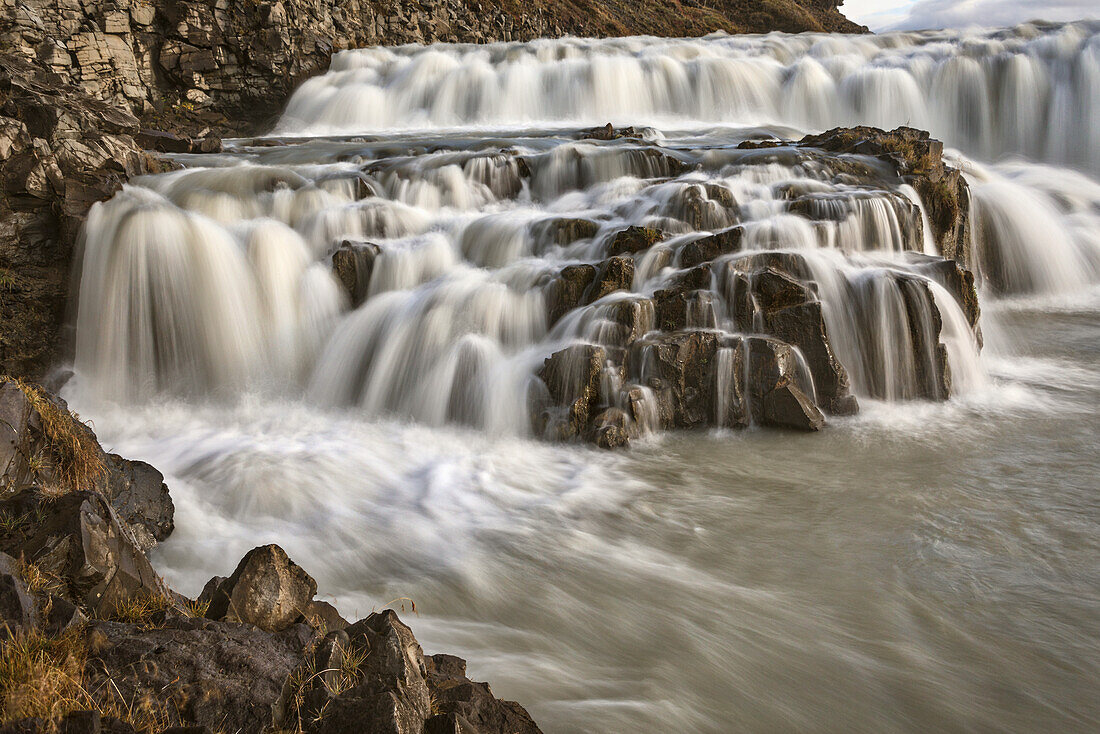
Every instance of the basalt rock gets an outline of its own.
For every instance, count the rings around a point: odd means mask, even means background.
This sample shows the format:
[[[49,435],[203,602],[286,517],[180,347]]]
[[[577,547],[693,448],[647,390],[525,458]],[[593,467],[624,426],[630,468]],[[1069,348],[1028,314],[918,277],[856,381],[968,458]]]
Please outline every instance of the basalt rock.
[[[970,259],[970,203],[969,188],[960,171],[943,163],[943,143],[934,139],[926,132],[906,127],[900,127],[888,132],[877,128],[861,126],[852,128],[838,128],[816,135],[805,136],[799,145],[838,154],[853,154],[872,157],[888,162],[900,178],[916,189],[927,211],[937,246],[945,258],[955,260],[965,269],[973,269]]]
[[[603,348],[589,345],[577,345],[557,352],[547,359],[539,373],[539,377],[547,388],[550,404],[535,415],[535,433],[549,438],[566,439],[587,435],[590,420],[594,415],[594,410],[603,403],[602,383],[607,355]]]
[[[375,263],[381,252],[381,246],[368,242],[356,242],[345,240],[332,256],[333,271],[349,296],[352,306],[357,308],[367,297]]]

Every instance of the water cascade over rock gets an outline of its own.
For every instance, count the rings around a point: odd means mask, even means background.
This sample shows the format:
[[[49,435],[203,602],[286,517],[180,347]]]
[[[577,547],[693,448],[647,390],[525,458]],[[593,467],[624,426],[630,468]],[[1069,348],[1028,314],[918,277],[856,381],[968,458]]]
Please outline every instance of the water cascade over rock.
[[[1044,29],[1027,26],[962,40],[948,32],[877,37],[720,38],[652,43],[634,39],[370,50],[341,53],[330,72],[301,86],[278,127],[282,133],[373,133],[297,144],[243,140],[224,154],[189,157],[187,170],[138,180],[89,215],[77,328],[77,372],[106,397],[131,400],[160,393],[221,398],[257,391],[436,425],[456,423],[494,432],[618,445],[660,429],[762,425],[817,431],[830,415],[853,414],[860,400],[942,400],[984,384],[977,286],[1014,294],[1096,282],[1100,260],[1095,183],[1055,184],[1034,165],[986,166],[956,155],[917,130],[844,129],[785,143],[790,128],[699,127],[700,120],[776,121],[813,126],[851,119],[922,122],[979,154],[1013,151],[1094,166],[1097,146],[1071,132],[1100,120],[1088,101],[1096,86],[1097,26],[1080,24]],[[1026,73],[1043,79],[1051,100],[1012,98],[1041,110],[1045,120],[987,115]],[[568,126],[593,117],[693,120],[693,130]],[[389,126],[438,126],[524,124],[507,129],[376,133]],[[1074,143],[1030,145],[1056,132]],[[784,111],[798,89],[803,117]],[[988,98],[969,111],[975,89]]]

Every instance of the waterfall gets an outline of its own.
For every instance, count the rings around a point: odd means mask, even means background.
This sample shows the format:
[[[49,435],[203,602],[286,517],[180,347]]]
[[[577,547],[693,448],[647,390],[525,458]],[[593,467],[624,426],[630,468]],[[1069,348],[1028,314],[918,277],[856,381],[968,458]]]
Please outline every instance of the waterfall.
[[[816,35],[712,36],[702,39],[564,39],[533,42],[356,50],[337,53],[329,73],[307,81],[292,97],[276,132],[287,135],[347,134],[413,128],[550,124],[648,124],[664,127],[703,123],[784,124],[812,130],[861,123],[890,129],[902,124],[928,130],[948,144],[984,158],[1011,153],[1100,171],[1100,48],[1099,23],[1088,21],[1044,28],[1029,25],[981,32],[949,30],[848,37]]]
[[[526,434],[552,396],[540,374],[551,355],[569,352],[571,381],[593,359],[599,382],[567,390],[573,409],[634,436],[677,425],[658,363],[659,334],[680,330],[713,336],[714,360],[706,379],[709,407],[682,420],[727,427],[759,420],[761,356],[773,349],[780,382],[835,412],[849,411],[846,395],[881,400],[945,399],[985,384],[973,315],[937,255],[927,214],[913,188],[889,176],[874,160],[842,161],[789,148],[739,149],[739,141],[847,122],[926,125],[963,151],[951,154],[971,185],[973,231],[968,245],[978,281],[990,293],[1005,295],[1084,289],[1100,281],[1100,186],[1087,174],[1053,166],[1062,161],[1094,172],[1100,164],[1100,24],[1079,23],[962,34],[945,31],[866,37],[789,36],[537,41],[527,44],[358,50],[336,54],[330,71],[300,86],[276,130],[281,135],[347,134],[324,143],[250,147],[245,141],[186,170],[133,181],[111,201],[94,206],[86,226],[77,327],[76,371],[105,398],[136,401],[161,393],[223,398],[256,391],[435,425],[458,423],[494,433]],[[609,120],[645,124],[619,137],[585,133],[577,124]],[[1009,152],[1045,162],[979,163]],[[794,347],[788,358],[762,337],[778,336]]]

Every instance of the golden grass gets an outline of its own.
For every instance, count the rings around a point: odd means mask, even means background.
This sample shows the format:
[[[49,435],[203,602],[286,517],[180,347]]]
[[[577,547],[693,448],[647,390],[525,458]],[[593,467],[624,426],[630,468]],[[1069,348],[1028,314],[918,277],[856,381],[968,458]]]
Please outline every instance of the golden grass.
[[[171,602],[166,596],[159,594],[137,594],[119,602],[106,618],[110,620],[139,626],[146,629],[158,626],[161,620],[156,616],[172,608]]]
[[[79,417],[70,411],[62,409],[55,403],[37,386],[20,379],[4,376],[0,380],[0,384],[13,384],[23,392],[34,409],[40,415],[45,441],[55,458],[53,462],[36,454],[26,457],[28,467],[34,475],[51,469],[56,481],[50,491],[55,494],[73,490],[91,489],[106,476],[106,467],[102,458],[102,452],[90,431],[80,430],[76,425],[81,423]]]

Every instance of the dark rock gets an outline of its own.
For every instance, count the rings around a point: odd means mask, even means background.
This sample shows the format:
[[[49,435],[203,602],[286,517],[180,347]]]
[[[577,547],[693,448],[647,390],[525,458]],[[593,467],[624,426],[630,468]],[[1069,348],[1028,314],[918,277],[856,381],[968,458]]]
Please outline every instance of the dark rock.
[[[381,252],[381,247],[375,243],[365,242],[356,242],[345,240],[332,255],[333,270],[350,298],[353,308],[361,305],[368,295],[370,282],[374,266]]]
[[[730,254],[741,249],[741,243],[744,231],[739,225],[690,241],[679,249],[679,265],[684,268],[692,268],[721,256]]]
[[[609,255],[633,254],[647,250],[655,244],[665,239],[664,233],[657,229],[637,226],[631,226],[618,232],[612,236],[607,247],[607,251]]]
[[[619,448],[627,445],[629,441],[630,420],[624,411],[617,408],[608,408],[599,414],[593,421],[594,431],[591,440],[599,447],[605,449]]]
[[[598,264],[594,280],[585,293],[584,302],[590,303],[616,291],[628,291],[632,289],[635,271],[634,261],[629,257],[615,256]]]
[[[161,474],[148,464],[128,460],[104,453],[91,429],[72,414],[63,400],[31,384],[6,380],[0,383],[0,462],[5,468],[0,478],[6,485],[17,490],[37,485],[98,490],[104,494],[132,533],[135,545],[143,552],[168,536],[173,528],[174,507]]]
[[[194,145],[193,141],[189,138],[162,131],[143,129],[135,136],[135,141],[146,150],[168,153],[190,153]]]
[[[539,377],[548,389],[551,408],[535,416],[536,434],[551,438],[566,439],[584,435],[596,408],[603,404],[602,383],[607,355],[603,348],[589,345],[577,345],[557,352],[547,359],[539,373]]]
[[[633,344],[627,354],[627,374],[632,376],[644,374],[659,381],[659,391],[665,393],[672,406],[671,425],[666,427],[690,428],[708,425],[713,422],[715,389],[715,368],[719,337],[714,332],[694,331],[679,331],[652,335]]]
[[[27,517],[35,520],[0,536],[0,549],[10,553],[21,553],[48,575],[58,580],[62,587],[60,595],[76,604],[102,617],[111,616],[119,605],[131,599],[143,597],[167,598],[167,588],[136,544],[131,533],[104,497],[92,491],[75,491],[51,500],[32,490],[26,490],[0,502],[0,512],[10,517]]]
[[[261,732],[271,725],[271,705],[279,696],[283,683],[302,658],[309,636],[303,637],[296,627],[275,635],[249,625],[183,618],[172,620],[160,627],[145,628],[114,622],[95,621],[88,634],[89,647],[96,660],[87,670],[90,687],[114,686],[124,701],[150,700],[161,705],[163,716],[176,725],[206,726],[217,731]]]
[[[76,605],[61,597],[50,595],[46,605],[47,611],[43,625],[44,631],[51,635],[59,635],[65,631],[80,626],[86,622],[87,618]]]
[[[0,639],[5,638],[13,632],[32,629],[38,625],[38,614],[36,605],[21,575],[19,564],[15,559],[5,553],[0,553]]]
[[[632,126],[616,129],[610,122],[605,125],[600,127],[592,128],[582,132],[579,138],[583,140],[598,140],[607,141],[623,139],[641,139],[641,134]]]
[[[158,542],[166,539],[174,529],[174,506],[161,473],[149,464],[139,461],[126,460],[116,454],[109,454],[107,458],[108,479],[105,488],[107,496],[123,521],[130,526],[141,549],[146,551]]]
[[[581,240],[590,239],[599,232],[600,226],[597,222],[585,219],[575,218],[558,218],[540,222],[535,225],[540,231],[545,232],[545,238],[556,245],[565,246]]]
[[[824,416],[810,398],[795,384],[788,382],[774,388],[764,396],[763,409],[764,422],[768,425],[810,431],[819,431],[825,424]]]
[[[434,717],[430,719],[425,731],[451,732],[507,732],[511,734],[536,734],[540,731],[523,707],[516,703],[495,698],[488,684],[472,682],[466,677],[465,662],[459,658],[447,655],[435,655],[426,659],[427,678],[432,695]]]
[[[596,266],[585,264],[567,266],[547,285],[548,323],[552,325],[568,312],[586,303],[584,294],[588,293],[595,279],[597,271]]]
[[[250,550],[240,562],[232,575],[220,583],[210,594],[210,605],[206,615],[211,619],[244,622],[272,632],[284,630],[301,619],[305,613],[312,609],[311,603],[317,589],[316,583],[309,574],[291,560],[281,548],[275,545],[267,545]]]

